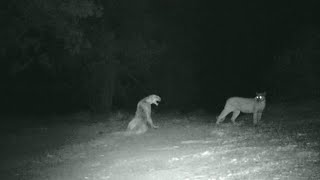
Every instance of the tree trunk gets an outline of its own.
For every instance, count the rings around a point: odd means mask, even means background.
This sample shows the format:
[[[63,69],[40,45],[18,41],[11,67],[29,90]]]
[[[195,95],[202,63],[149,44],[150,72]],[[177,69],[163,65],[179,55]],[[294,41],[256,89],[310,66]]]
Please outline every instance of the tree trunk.
[[[116,64],[111,62],[109,63],[104,62],[101,62],[90,65],[90,69],[88,87],[89,104],[90,108],[93,113],[106,113],[110,111],[112,107],[116,78],[116,74],[117,70],[116,68]]]

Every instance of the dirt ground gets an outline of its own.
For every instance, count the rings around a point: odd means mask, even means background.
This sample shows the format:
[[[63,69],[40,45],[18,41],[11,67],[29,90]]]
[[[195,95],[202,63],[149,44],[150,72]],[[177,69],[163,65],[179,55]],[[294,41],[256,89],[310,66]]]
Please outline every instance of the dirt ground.
[[[0,156],[1,160],[0,179],[9,180],[13,179],[22,180],[174,180],[206,180],[287,179],[320,179],[319,137],[320,123],[320,103],[314,102],[310,102],[302,104],[279,104],[269,105],[264,114],[261,123],[256,128],[252,124],[252,116],[242,114],[238,119],[238,124],[234,125],[230,123],[230,115],[219,127],[214,124],[216,115],[198,111],[186,114],[174,113],[155,114],[153,118],[156,125],[160,125],[160,129],[150,129],[146,134],[135,136],[125,136],[121,134],[130,119],[125,113],[116,113],[108,118],[103,116],[93,117],[86,114],[77,114],[61,117],[50,117],[45,121],[60,120],[56,123],[39,123],[35,125],[25,125],[21,127],[2,127],[1,144],[2,152]]]

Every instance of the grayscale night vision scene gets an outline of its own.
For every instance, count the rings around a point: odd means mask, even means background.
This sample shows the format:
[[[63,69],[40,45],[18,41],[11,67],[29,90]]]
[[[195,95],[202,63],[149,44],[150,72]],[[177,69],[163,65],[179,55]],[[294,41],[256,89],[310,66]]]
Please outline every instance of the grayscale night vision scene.
[[[140,0],[1,0],[0,5],[0,123],[0,180],[283,180],[320,180],[320,3],[313,1],[282,0],[276,1],[250,1]]]

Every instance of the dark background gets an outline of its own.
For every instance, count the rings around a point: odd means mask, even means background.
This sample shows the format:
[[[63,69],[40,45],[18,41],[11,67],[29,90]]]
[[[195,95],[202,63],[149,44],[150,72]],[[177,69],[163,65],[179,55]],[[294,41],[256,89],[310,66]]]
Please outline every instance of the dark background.
[[[96,113],[104,113],[117,109],[135,109],[136,103],[146,95],[157,94],[163,98],[158,110],[173,109],[187,111],[201,108],[213,112],[220,111],[226,99],[231,96],[253,97],[256,92],[266,91],[268,102],[296,101],[319,97],[320,61],[320,34],[319,7],[315,1],[220,1],[158,0],[149,1],[145,0],[105,0],[101,1],[85,0],[66,1],[62,0],[31,0],[27,1],[5,0],[0,2],[0,37],[0,76],[1,80],[0,99],[2,113],[11,114],[54,114],[82,111],[90,111]]]

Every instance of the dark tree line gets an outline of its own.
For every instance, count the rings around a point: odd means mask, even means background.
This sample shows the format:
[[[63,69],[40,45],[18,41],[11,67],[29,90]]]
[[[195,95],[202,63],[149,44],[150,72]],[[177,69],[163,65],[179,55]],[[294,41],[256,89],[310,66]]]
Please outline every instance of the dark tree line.
[[[312,27],[307,26],[294,33],[289,45],[281,51],[278,55],[274,57],[272,70],[269,75],[270,89],[272,93],[285,99],[302,99],[318,97],[320,96],[320,69],[319,71],[320,63],[319,59],[320,57],[320,33],[319,29]]]
[[[163,25],[164,21],[156,12],[155,5],[158,9],[161,4],[153,3],[143,0],[136,2],[107,0],[109,1],[79,0],[51,0],[9,1],[1,1],[1,19],[2,26],[1,33],[1,60],[3,87],[0,92],[4,98],[2,105],[11,109],[29,109],[54,108],[61,107],[61,109],[89,109],[94,112],[105,112],[116,106],[128,106],[142,97],[151,93],[159,93],[159,87],[163,87],[163,82],[174,83],[170,76],[172,72],[162,71],[161,69],[173,68],[165,63],[173,60],[168,51],[169,35],[164,33]],[[172,89],[163,88],[168,94],[172,93]],[[168,59],[161,62],[160,59]]]
[[[8,80],[2,94],[10,94],[7,103],[14,101],[13,106],[32,104],[35,100],[40,105],[53,103],[72,102],[69,106],[89,108],[93,111],[102,112],[110,109],[115,90],[115,79],[125,56],[130,57],[133,64],[140,62],[130,55],[131,47],[140,52],[140,61],[145,61],[147,56],[154,51],[160,51],[160,44],[156,44],[154,49],[147,44],[149,40],[140,35],[140,41],[131,40],[136,44],[127,45],[124,41],[137,37],[129,34],[125,38],[123,34],[127,33],[116,24],[117,18],[121,18],[119,10],[121,5],[115,1],[107,1],[103,4],[96,1],[86,0],[59,1],[53,0],[32,0],[30,1],[8,1],[2,2],[2,28],[2,33],[1,56],[3,68],[3,78]],[[117,12],[114,17],[107,15],[113,12]],[[37,106],[33,108],[41,108]]]
[[[88,110],[99,113],[109,111],[113,108],[132,108],[140,98],[150,94],[159,94],[165,100],[161,103],[165,107],[203,106],[218,98],[223,99],[230,95],[250,95],[256,90],[266,90],[279,97],[289,95],[293,97],[307,93],[311,96],[319,95],[319,39],[319,30],[313,21],[310,28],[302,28],[301,32],[296,28],[288,33],[293,26],[281,25],[291,14],[281,15],[282,9],[275,10],[270,14],[258,14],[256,18],[250,15],[260,12],[270,12],[262,6],[247,7],[241,3],[230,9],[220,8],[218,2],[211,6],[204,4],[196,4],[191,1],[103,0],[33,0],[27,1],[5,0],[0,3],[1,22],[0,37],[0,69],[2,85],[0,89],[2,111],[71,111]],[[246,7],[245,14],[241,14]]]

